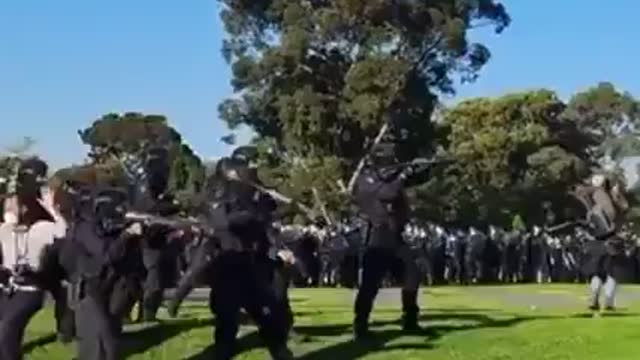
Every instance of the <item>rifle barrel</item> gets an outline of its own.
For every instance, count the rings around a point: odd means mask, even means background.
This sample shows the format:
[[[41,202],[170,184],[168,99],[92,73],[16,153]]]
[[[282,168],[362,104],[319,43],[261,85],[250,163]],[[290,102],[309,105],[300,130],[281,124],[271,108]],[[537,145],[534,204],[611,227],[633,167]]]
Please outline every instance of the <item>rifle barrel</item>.
[[[163,225],[174,228],[187,227],[196,226],[194,227],[203,228],[209,230],[213,230],[209,225],[197,220],[193,219],[173,217],[164,217],[151,214],[135,212],[130,212],[126,214],[126,219],[133,221],[137,221],[144,222],[150,224]]]

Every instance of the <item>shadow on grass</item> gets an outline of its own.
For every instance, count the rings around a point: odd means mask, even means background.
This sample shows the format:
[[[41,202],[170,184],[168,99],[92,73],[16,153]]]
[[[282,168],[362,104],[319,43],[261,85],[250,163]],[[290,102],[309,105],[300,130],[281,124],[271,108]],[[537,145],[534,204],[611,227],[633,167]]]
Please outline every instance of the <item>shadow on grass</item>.
[[[345,360],[361,358],[369,354],[404,349],[426,350],[435,348],[434,342],[447,335],[456,332],[480,329],[501,328],[508,328],[528,321],[577,318],[582,318],[584,314],[564,315],[515,316],[505,319],[495,319],[488,315],[470,312],[430,313],[421,316],[421,321],[437,322],[453,320],[461,324],[434,324],[425,329],[422,333],[410,334],[410,336],[424,336],[424,341],[398,345],[385,345],[388,343],[405,336],[404,332],[398,329],[375,331],[375,327],[382,327],[395,324],[400,326],[399,321],[383,321],[373,322],[371,326],[375,335],[375,341],[363,343],[351,341],[351,340],[335,344],[311,352],[297,358],[302,360],[345,359]],[[331,325],[327,326],[319,326],[297,327],[296,329],[299,333],[311,336],[324,337],[345,336],[351,331],[351,325]],[[631,313],[615,313],[613,316],[626,317],[638,316]]]
[[[369,354],[397,350],[427,350],[435,348],[434,342],[444,336],[452,332],[486,328],[499,328],[510,327],[526,321],[542,319],[547,317],[515,317],[507,319],[494,319],[489,316],[475,313],[451,313],[428,314],[421,317],[421,321],[444,321],[451,320],[468,322],[472,324],[463,324],[453,325],[449,324],[433,325],[421,332],[409,334],[410,337],[423,336],[425,340],[408,344],[390,345],[385,344],[408,335],[400,329],[394,329],[375,331],[375,327],[397,324],[399,328],[399,321],[378,321],[371,324],[376,340],[365,342],[355,342],[351,340],[335,344],[311,352],[297,358],[307,360],[315,360],[337,358],[348,360],[360,358]],[[296,331],[313,336],[340,336],[348,334],[351,330],[351,325],[333,325],[331,326],[320,326],[298,327]]]
[[[336,343],[314,350],[296,358],[304,360],[317,360],[336,359],[345,360],[362,358],[369,354],[398,350],[427,350],[434,349],[438,340],[452,333],[479,329],[506,328],[518,325],[525,322],[540,320],[591,318],[593,313],[579,313],[575,314],[518,316],[493,309],[487,314],[481,314],[479,309],[458,310],[444,309],[432,309],[427,313],[422,315],[419,321],[430,324],[424,332],[407,334],[401,330],[399,321],[375,321],[370,324],[375,336],[373,341],[364,342],[355,342],[350,339],[352,328],[351,324],[341,324],[302,326],[295,326],[295,336],[309,339],[313,342],[320,338],[350,337],[346,341]],[[192,329],[212,325],[210,320],[187,319],[126,333],[124,357],[143,353],[153,347],[181,333]],[[265,345],[257,332],[253,331],[239,338],[236,343],[236,355]],[[195,355],[183,358],[183,360],[194,360],[215,359],[214,343]],[[629,317],[640,316],[636,313],[606,313],[602,316],[619,317]],[[394,341],[405,337],[412,342],[400,344],[388,344]],[[380,327],[387,327],[397,325],[396,329],[375,330]],[[32,347],[38,346],[45,339],[37,339]],[[455,323],[442,323],[450,321]]]
[[[125,332],[122,339],[122,358],[127,358],[132,355],[144,353],[154,347],[184,332],[203,327],[211,327],[212,323],[210,319],[187,319],[157,324],[137,330]]]
[[[507,319],[494,319],[489,316],[471,312],[453,312],[445,313],[426,314],[421,317],[421,321],[459,321],[472,323],[454,325],[446,324],[430,326],[425,332],[409,334],[410,337],[422,336],[424,340],[407,344],[387,345],[393,341],[408,335],[401,330],[399,321],[380,321],[372,322],[371,327],[374,328],[397,324],[399,328],[374,331],[375,336],[373,341],[361,342],[347,341],[330,345],[310,352],[297,358],[307,360],[316,360],[337,359],[344,360],[361,358],[368,354],[396,350],[429,350],[435,347],[433,342],[449,333],[468,330],[486,328],[500,328],[513,326],[526,321],[550,318],[545,316],[533,317],[515,317]],[[343,337],[351,333],[352,328],[351,324],[335,324],[331,325],[295,326],[296,336],[305,338],[328,337]],[[264,345],[256,332],[252,332],[240,338],[236,344],[236,353],[239,354]],[[213,344],[197,354],[183,360],[194,360],[215,359]]]
[[[260,337],[256,331],[253,331],[237,339],[235,346],[236,350],[236,354],[240,354],[251,350],[260,347],[264,346],[262,341]],[[213,343],[200,352],[194,355],[182,359],[184,360],[211,360],[215,359],[215,348]]]
[[[48,345],[55,342],[57,339],[57,335],[55,334],[48,334],[50,335],[43,336],[25,343],[22,348],[24,354],[28,354],[30,353],[37,348]]]

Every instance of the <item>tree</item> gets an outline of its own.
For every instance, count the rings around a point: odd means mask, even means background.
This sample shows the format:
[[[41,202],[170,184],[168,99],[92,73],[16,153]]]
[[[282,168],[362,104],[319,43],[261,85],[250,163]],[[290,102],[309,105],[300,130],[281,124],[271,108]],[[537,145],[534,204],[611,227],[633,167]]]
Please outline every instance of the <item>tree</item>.
[[[0,153],[0,194],[3,194],[6,190],[11,178],[14,174],[17,167],[21,160],[34,155],[31,153],[36,142],[33,138],[26,136],[20,140],[13,144],[4,147],[4,154]]]
[[[160,115],[145,115],[138,113],[126,113],[121,115],[117,114],[108,114],[95,121],[91,126],[78,132],[82,142],[90,147],[89,157],[94,164],[106,165],[115,161],[120,165],[126,160],[133,159],[138,162],[142,161],[141,154],[150,146],[166,146],[169,150],[172,165],[169,186],[183,202],[189,202],[191,197],[200,192],[205,180],[205,170],[201,160],[188,145],[184,144],[179,133],[169,125],[167,119]]]
[[[570,100],[563,116],[576,122],[581,130],[593,136],[598,146],[594,156],[601,157],[607,153],[615,161],[627,156],[640,154],[640,142],[635,134],[636,129],[640,123],[640,104],[631,94],[618,91],[612,83],[604,82],[574,95]]]
[[[33,154],[33,149],[36,144],[36,140],[33,137],[25,136],[14,143],[4,147],[4,153],[0,153],[0,195],[6,194],[14,184],[16,172],[21,161],[31,158],[39,158]],[[0,206],[0,215],[2,215],[1,210],[2,206]]]
[[[453,206],[459,217],[478,220],[483,223],[490,222],[510,225],[515,214],[521,214],[525,219],[534,217],[541,201],[546,199],[560,203],[566,197],[568,188],[588,174],[589,157],[586,150],[590,142],[577,128],[574,123],[561,117],[564,105],[553,92],[545,90],[510,94],[496,99],[482,98],[463,101],[445,112],[443,120],[448,129],[449,151],[457,161],[443,172],[443,176],[451,186],[445,202]]]
[[[88,186],[105,186],[122,187],[126,186],[126,179],[123,173],[122,168],[115,160],[113,160],[103,163],[71,166],[57,170],[51,177],[49,182],[52,189],[57,189],[61,187],[63,183],[70,181],[76,183]]]
[[[456,79],[473,80],[490,55],[487,48],[479,44],[470,44],[466,38],[467,30],[475,26],[492,25],[499,32],[511,22],[502,5],[486,0],[421,2],[405,0],[315,0],[297,1],[269,0],[263,1],[221,0],[224,6],[222,18],[228,36],[223,45],[223,53],[232,66],[233,77],[232,84],[237,95],[220,104],[220,115],[232,130],[243,125],[252,129],[263,143],[274,145],[289,159],[274,164],[281,167],[281,179],[292,179],[312,168],[330,176],[326,178],[313,177],[302,186],[341,192],[339,181],[345,182],[384,123],[392,122],[391,130],[399,144],[401,158],[405,159],[432,151],[434,131],[430,116],[440,93],[453,93]],[[325,202],[331,202],[332,195],[320,192]]]
[[[24,157],[29,156],[29,155],[33,149],[37,142],[33,137],[25,136],[21,139],[15,143],[5,147],[6,152],[11,156]]]

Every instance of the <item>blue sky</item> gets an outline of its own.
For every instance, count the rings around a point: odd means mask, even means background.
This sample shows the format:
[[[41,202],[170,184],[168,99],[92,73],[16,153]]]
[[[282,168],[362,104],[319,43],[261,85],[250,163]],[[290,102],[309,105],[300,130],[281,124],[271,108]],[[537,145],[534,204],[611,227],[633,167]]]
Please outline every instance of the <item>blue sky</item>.
[[[217,116],[217,103],[231,94],[229,70],[219,51],[223,35],[216,0],[115,0],[103,1],[69,0],[3,0],[0,6],[0,144],[7,145],[26,135],[34,137],[38,143],[37,151],[57,167],[82,160],[86,151],[75,134],[103,113],[131,111],[165,114],[202,157],[213,157],[225,154],[229,149],[218,140],[226,129]],[[471,39],[487,44],[494,56],[475,84],[459,86],[458,98],[497,95],[510,91],[542,87],[556,89],[563,98],[603,80],[611,81],[621,88],[640,96],[640,47],[636,46],[640,33],[636,24],[640,8],[640,1],[634,0],[505,0],[513,19],[513,25],[499,36],[487,31],[477,31]]]

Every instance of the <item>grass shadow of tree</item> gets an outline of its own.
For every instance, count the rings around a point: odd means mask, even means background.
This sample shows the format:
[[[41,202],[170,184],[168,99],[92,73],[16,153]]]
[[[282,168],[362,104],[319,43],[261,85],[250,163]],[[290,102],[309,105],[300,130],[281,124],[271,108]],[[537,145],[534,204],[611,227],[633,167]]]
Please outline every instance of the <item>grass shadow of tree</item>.
[[[40,347],[48,345],[56,341],[57,339],[57,335],[52,333],[29,341],[24,344],[22,348],[24,354],[29,354],[34,350]]]
[[[434,342],[446,335],[453,332],[487,328],[501,328],[514,326],[523,322],[550,318],[546,316],[517,316],[505,319],[496,319],[486,315],[474,313],[442,313],[440,314],[428,314],[421,317],[421,321],[447,321],[454,320],[466,323],[457,325],[447,324],[436,324],[429,327],[422,333],[410,334],[410,336],[424,336],[425,341],[407,344],[386,345],[391,342],[407,335],[401,329],[394,329],[374,331],[375,340],[370,342],[355,342],[351,340],[335,344],[315,350],[303,355],[297,358],[304,360],[320,360],[338,358],[346,360],[360,358],[368,354],[395,350],[406,349],[426,350],[435,348]],[[341,325],[298,327],[296,331],[312,336],[326,337],[346,335],[351,329],[351,325]],[[398,324],[398,321],[378,321],[372,323],[372,328],[389,325]]]
[[[235,344],[236,350],[236,355],[263,346],[263,343],[257,331],[253,331],[248,333],[237,339]],[[182,359],[184,360],[210,360],[215,359],[215,348],[213,342],[212,344],[196,354]]]
[[[516,317],[508,319],[498,320],[494,319],[489,316],[475,313],[436,313],[422,316],[421,320],[440,321],[451,320],[470,322],[472,324],[454,325],[437,325],[429,327],[427,331],[422,334],[412,334],[412,336],[424,335],[425,341],[420,343],[387,345],[388,343],[407,335],[400,329],[385,330],[376,332],[375,340],[367,343],[359,343],[348,341],[328,346],[303,355],[297,359],[312,360],[323,360],[331,358],[350,359],[356,359],[372,353],[396,350],[413,349],[419,349],[426,350],[434,348],[433,341],[451,332],[483,328],[510,327],[524,321],[548,318],[543,316],[533,317]],[[309,326],[296,326],[295,331],[297,335],[310,338],[325,337],[338,337],[350,333],[351,329],[351,324],[335,324],[320,326],[315,325]],[[264,345],[257,333],[254,331],[238,339],[236,355]],[[186,358],[183,360],[194,360],[215,359],[213,344],[195,355]],[[386,326],[400,323],[396,321],[377,321],[371,323],[372,327]]]
[[[211,319],[188,319],[169,322],[154,325],[137,330],[124,332],[122,340],[122,359],[137,354],[141,354],[158,345],[184,332],[207,326],[212,326]]]

